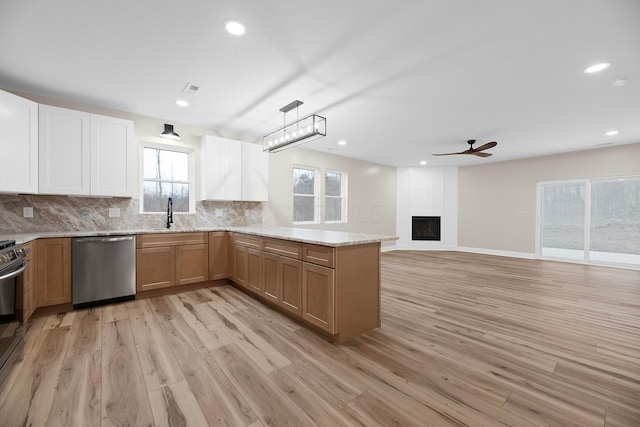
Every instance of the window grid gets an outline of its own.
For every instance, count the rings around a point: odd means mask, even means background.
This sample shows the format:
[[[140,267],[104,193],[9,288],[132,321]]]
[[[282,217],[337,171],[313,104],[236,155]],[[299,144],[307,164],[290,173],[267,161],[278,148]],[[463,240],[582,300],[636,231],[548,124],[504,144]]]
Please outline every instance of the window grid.
[[[318,191],[318,181],[319,169],[305,166],[294,166],[293,173],[293,224],[313,224],[319,222],[317,197]]]
[[[178,147],[162,146],[151,144],[142,146],[142,198],[141,209],[142,213],[163,213],[167,211],[168,197],[172,198],[174,213],[192,213],[194,204],[192,179],[193,169],[192,151]]]
[[[342,223],[346,222],[346,173],[337,171],[326,170],[325,173],[325,223]]]

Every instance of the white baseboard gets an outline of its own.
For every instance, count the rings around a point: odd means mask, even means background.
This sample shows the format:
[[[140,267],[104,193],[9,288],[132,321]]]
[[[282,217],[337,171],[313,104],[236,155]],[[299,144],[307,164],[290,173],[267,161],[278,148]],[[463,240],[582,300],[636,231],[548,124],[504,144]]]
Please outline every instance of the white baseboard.
[[[507,251],[495,250],[481,248],[459,247],[449,247],[426,249],[407,246],[389,246],[381,249],[381,252],[386,252],[398,250],[437,251],[454,251],[474,253],[490,255],[528,259],[536,259],[534,253],[528,253]]]
[[[536,259],[535,254],[533,253],[517,252],[497,250],[478,248],[462,247],[458,247],[457,250],[461,252],[465,252],[482,254],[509,257],[519,258],[526,259]]]

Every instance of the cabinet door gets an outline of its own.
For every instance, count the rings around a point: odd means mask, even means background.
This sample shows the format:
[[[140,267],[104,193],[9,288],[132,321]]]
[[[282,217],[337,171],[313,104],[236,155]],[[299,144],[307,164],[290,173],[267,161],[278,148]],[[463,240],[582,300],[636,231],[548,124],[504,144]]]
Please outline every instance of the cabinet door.
[[[38,193],[38,104],[34,102],[0,90],[0,123],[2,130],[0,134],[0,185],[0,192],[15,193]]]
[[[302,289],[302,263],[300,260],[292,259],[284,257],[280,257],[280,271],[282,295],[281,302],[281,306],[285,309],[299,316],[301,315]]]
[[[136,277],[137,291],[139,292],[159,288],[169,287],[175,284],[175,247],[153,247],[151,248],[138,248],[136,251]]]
[[[262,146],[257,144],[247,143],[242,142],[242,201],[268,201],[268,178],[269,174],[268,153],[262,151]]]
[[[243,246],[238,245],[234,245],[234,252],[233,257],[234,263],[233,267],[234,271],[233,278],[234,282],[244,287],[247,287],[247,252],[248,248]]]
[[[280,274],[280,256],[264,252],[263,257],[264,268],[263,283],[263,297],[274,302],[279,304],[282,299],[281,295],[282,295]]]
[[[27,263],[27,267],[22,276],[23,302],[23,322],[26,322],[31,316],[36,307],[35,294],[36,293],[34,288],[36,280],[35,279],[35,254],[36,250],[35,241],[31,241],[23,246],[28,247],[29,253],[24,259]]]
[[[209,233],[209,280],[213,280],[226,279],[228,276],[228,260],[227,237],[227,233],[222,231]]]
[[[205,135],[201,141],[201,198],[204,200],[242,200],[241,172],[242,164],[242,149],[241,142],[228,139]]]
[[[100,196],[129,197],[133,196],[133,164],[132,160],[133,138],[133,125],[132,121],[92,114],[90,119],[91,129],[91,194]]]
[[[39,192],[46,194],[79,195],[90,195],[90,114],[82,112],[44,105],[39,105]]]
[[[335,289],[334,270],[330,268],[304,262],[302,269],[303,273],[302,284],[302,318],[330,333],[335,333]]]
[[[208,280],[209,271],[208,266],[208,244],[199,244],[197,245],[186,245],[176,247],[176,285],[182,285],[202,282]]]
[[[257,249],[247,248],[247,288],[261,296],[263,293],[263,252]]]
[[[38,278],[36,288],[36,294],[37,306],[40,307],[60,304],[71,303],[71,238],[56,238],[54,239],[38,239],[36,246],[36,277]]]

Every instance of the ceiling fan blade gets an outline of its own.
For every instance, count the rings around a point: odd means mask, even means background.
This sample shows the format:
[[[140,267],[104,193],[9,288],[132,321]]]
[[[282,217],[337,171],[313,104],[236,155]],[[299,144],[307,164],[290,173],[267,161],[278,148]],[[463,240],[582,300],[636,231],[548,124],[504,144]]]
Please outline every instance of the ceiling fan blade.
[[[492,156],[492,153],[474,152],[472,152],[467,154],[470,154],[481,157],[488,157]]]
[[[497,144],[497,142],[490,142],[485,144],[484,144],[476,148],[472,149],[472,151],[476,152],[485,150],[491,148],[495,147]]]
[[[453,155],[466,154],[470,154],[470,152],[469,150],[465,150],[467,151],[451,153],[435,154],[431,154],[434,156],[442,156]]]

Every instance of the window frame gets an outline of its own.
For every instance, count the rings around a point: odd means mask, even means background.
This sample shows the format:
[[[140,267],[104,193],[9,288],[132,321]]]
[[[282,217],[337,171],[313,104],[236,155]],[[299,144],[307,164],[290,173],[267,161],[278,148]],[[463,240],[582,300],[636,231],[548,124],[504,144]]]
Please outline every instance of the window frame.
[[[325,169],[323,176],[324,178],[323,184],[324,186],[323,196],[324,206],[324,213],[323,217],[324,223],[329,224],[348,223],[347,212],[347,183],[348,177],[347,172],[329,169]],[[326,195],[326,182],[327,174],[336,174],[340,175],[340,190],[341,194],[339,197]],[[340,220],[327,220],[327,216],[326,207],[328,198],[335,199],[341,199],[340,208]]]
[[[294,225],[311,224],[320,224],[319,193],[319,182],[318,177],[320,174],[320,168],[317,167],[295,164],[294,163],[292,171],[292,222]],[[312,197],[306,194],[298,194],[294,192],[295,185],[293,181],[293,175],[296,169],[300,169],[314,172],[314,191],[313,195],[314,201],[313,205],[314,207],[314,217],[312,221],[295,221],[295,196]]]
[[[140,168],[139,173],[140,181],[139,185],[140,197],[140,214],[158,215],[159,214],[166,215],[166,211],[158,212],[144,212],[144,182],[150,180],[145,180],[144,175],[144,152],[145,148],[184,153],[188,155],[188,182],[176,181],[159,181],[162,182],[177,182],[189,184],[189,212],[174,212],[174,215],[195,214],[195,151],[193,148],[181,146],[142,141],[140,145],[139,160]]]

